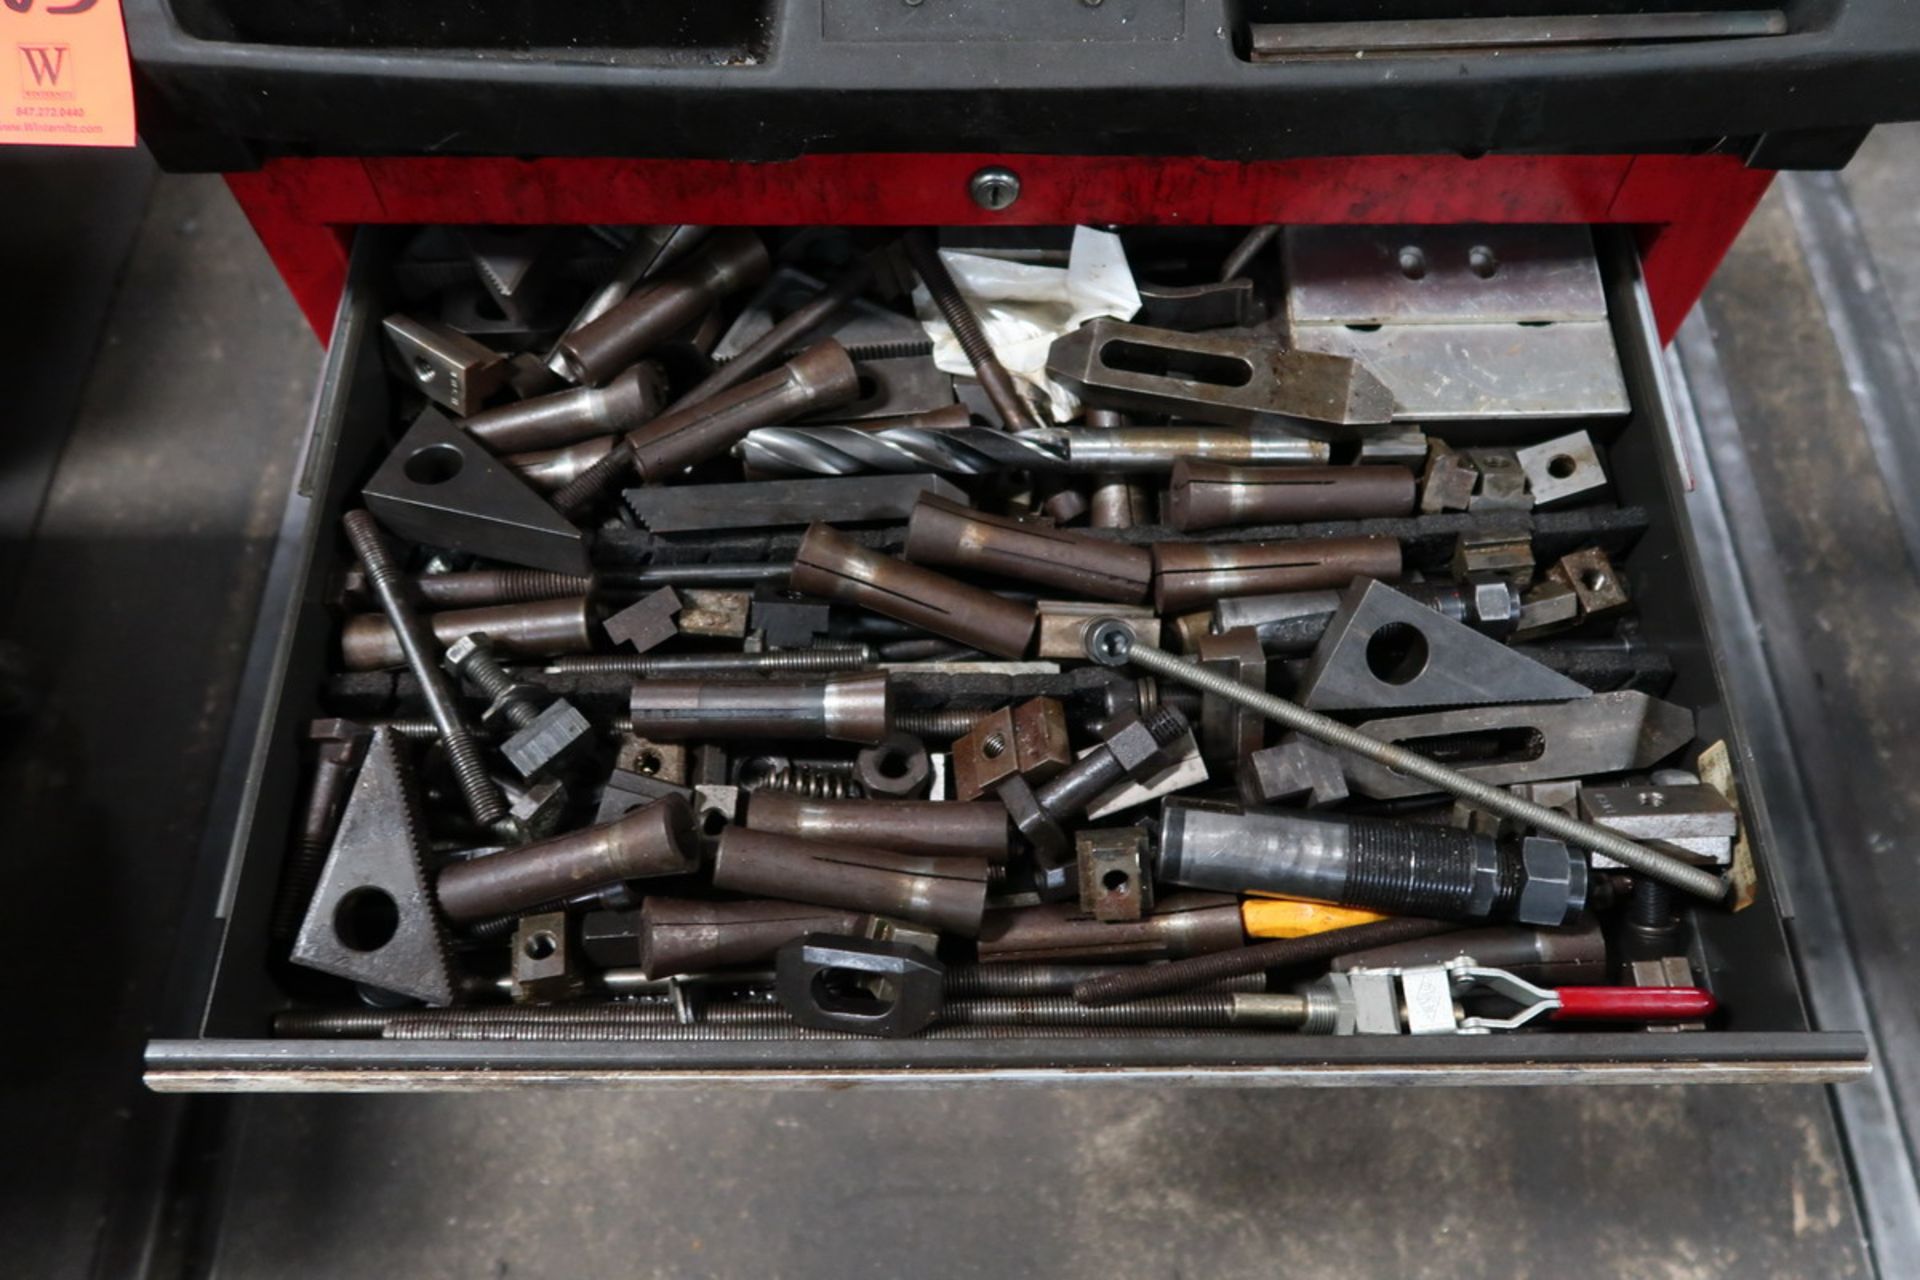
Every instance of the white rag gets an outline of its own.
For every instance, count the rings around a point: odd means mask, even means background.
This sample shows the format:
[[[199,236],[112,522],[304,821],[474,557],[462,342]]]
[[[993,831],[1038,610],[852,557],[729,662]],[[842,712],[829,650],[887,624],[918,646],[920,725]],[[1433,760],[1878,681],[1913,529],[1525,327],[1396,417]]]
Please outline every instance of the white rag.
[[[1096,317],[1130,320],[1142,304],[1118,235],[1079,225],[1074,231],[1067,268],[1020,263],[961,251],[939,251],[962,296],[968,301],[997,357],[1013,376],[1046,400],[1054,422],[1069,422],[1079,410],[1078,398],[1046,375],[1046,360],[1052,342]],[[936,367],[953,374],[972,375],[972,366],[923,285],[912,294],[917,317],[931,340]]]

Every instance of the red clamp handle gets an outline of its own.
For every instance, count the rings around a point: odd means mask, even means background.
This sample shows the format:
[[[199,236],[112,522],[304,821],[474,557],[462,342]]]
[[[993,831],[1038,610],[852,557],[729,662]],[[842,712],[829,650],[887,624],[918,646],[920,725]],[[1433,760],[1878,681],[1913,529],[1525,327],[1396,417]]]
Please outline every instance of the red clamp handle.
[[[1549,1016],[1550,1020],[1630,1021],[1693,1020],[1705,1018],[1717,1009],[1717,999],[1706,990],[1690,987],[1571,986],[1558,988],[1555,993],[1559,1003]]]

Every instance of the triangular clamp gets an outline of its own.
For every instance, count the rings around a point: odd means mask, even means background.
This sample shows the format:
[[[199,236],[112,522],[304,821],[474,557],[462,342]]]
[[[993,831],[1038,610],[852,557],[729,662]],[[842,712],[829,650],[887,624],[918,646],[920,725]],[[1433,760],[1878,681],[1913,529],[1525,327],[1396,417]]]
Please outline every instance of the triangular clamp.
[[[293,945],[292,959],[300,965],[440,1006],[451,1004],[454,993],[446,938],[434,904],[423,864],[424,840],[415,796],[392,729],[376,729],[307,914]]]
[[[1299,701],[1309,709],[1327,711],[1553,702],[1591,697],[1590,689],[1378,581],[1360,578],[1348,588],[1316,648],[1308,671],[1300,685]]]
[[[472,553],[513,564],[578,575],[591,572],[585,535],[508,467],[436,410],[423,412],[362,492],[366,505],[386,528],[399,536],[429,546]]]

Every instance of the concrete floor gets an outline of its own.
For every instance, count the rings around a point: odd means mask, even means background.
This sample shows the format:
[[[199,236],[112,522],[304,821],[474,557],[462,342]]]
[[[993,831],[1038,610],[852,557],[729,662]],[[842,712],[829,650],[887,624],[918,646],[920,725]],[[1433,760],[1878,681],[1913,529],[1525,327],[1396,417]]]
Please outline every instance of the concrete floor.
[[[35,709],[25,722],[0,728],[0,791],[8,818],[0,849],[0,902],[7,903],[11,1026],[34,1029],[35,1050],[11,1036],[0,1079],[0,1237],[13,1275],[86,1275],[131,1174],[153,1145],[161,1113],[137,1092],[138,1057],[166,991],[166,978],[231,706],[311,393],[313,344],[267,260],[217,180],[155,181],[115,290],[118,260],[94,282],[112,302],[87,345],[91,368],[43,491],[0,554],[15,584],[0,631],[26,654]],[[67,241],[55,233],[21,244],[25,292],[8,298],[13,314],[56,316],[77,305],[78,275],[41,276],[24,270]],[[96,165],[72,174],[138,209],[151,175],[104,174]],[[19,342],[0,355],[9,386],[35,385],[40,345]],[[79,209],[63,235],[87,227],[104,235],[100,217]],[[66,425],[25,420],[8,424],[8,435]],[[0,182],[24,207],[26,188]]]
[[[22,1275],[128,1274],[98,1232],[130,1208],[122,1174],[152,1134],[182,1124],[226,1158],[188,1164],[185,1182],[213,1193],[162,1234],[158,1271],[231,1277],[363,1274],[926,1275],[1850,1276],[1872,1270],[1826,1090],[1774,1088],[1181,1092],[1136,1090],[264,1097],[186,1104],[141,1093],[135,1082],[145,1012],[161,997],[167,948],[233,693],[232,685],[318,363],[318,350],[217,180],[160,178],[24,565],[23,599],[48,606],[8,624],[44,665],[32,750],[9,752],[0,784],[25,835],[0,862],[0,901],[66,904],[94,925],[78,963],[55,912],[34,913],[26,1012],[72,1028],[29,1067],[10,1054],[0,1235]],[[1776,198],[1734,254],[1709,305],[1727,362],[1750,390],[1742,412],[1782,430],[1789,415],[1856,432],[1831,356],[1807,361],[1807,335],[1779,321],[1811,314]],[[1753,444],[1794,556],[1781,586],[1827,605],[1848,559],[1885,545],[1892,495],[1828,526],[1815,485],[1863,486],[1846,439],[1799,460],[1757,430]],[[1920,239],[1904,206],[1865,173],[1853,181],[1863,214],[1885,199],[1875,251],[1900,257],[1888,280],[1920,333]],[[1851,715],[1872,715],[1856,698],[1904,696],[1896,671],[1860,694],[1849,655],[1819,649],[1822,688]],[[1844,648],[1843,614],[1807,614],[1809,630]],[[57,1010],[90,1000],[105,1016],[61,1021]],[[1875,964],[1907,963],[1892,931]],[[1867,784],[1847,804],[1881,814]],[[1910,980],[1894,967],[1879,977],[1887,992]]]

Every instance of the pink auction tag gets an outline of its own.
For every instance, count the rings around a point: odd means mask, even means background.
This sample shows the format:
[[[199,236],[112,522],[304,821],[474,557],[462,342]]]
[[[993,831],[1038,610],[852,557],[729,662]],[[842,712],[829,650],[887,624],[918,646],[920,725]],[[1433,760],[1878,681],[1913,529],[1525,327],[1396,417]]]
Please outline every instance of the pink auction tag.
[[[0,144],[91,146],[133,146],[136,139],[130,68],[119,0],[0,0],[0,105]]]

